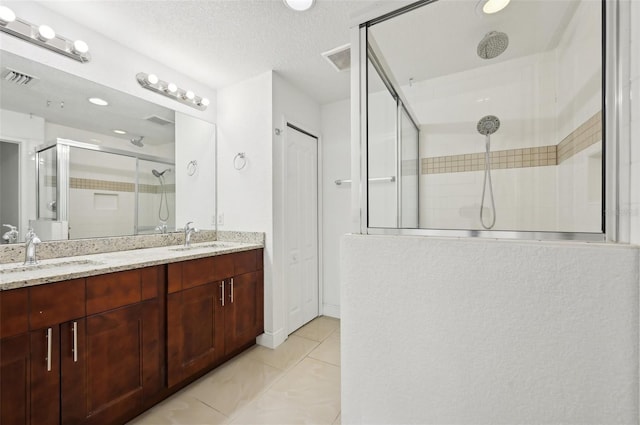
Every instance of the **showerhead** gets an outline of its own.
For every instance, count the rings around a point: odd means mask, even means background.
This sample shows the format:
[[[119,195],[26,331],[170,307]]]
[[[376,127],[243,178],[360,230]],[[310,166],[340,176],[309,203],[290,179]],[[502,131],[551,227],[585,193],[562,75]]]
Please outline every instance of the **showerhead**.
[[[144,145],[142,142],[142,141],[144,138],[144,136],[139,136],[138,138],[134,138],[130,139],[130,142],[134,145],[140,147],[144,147]]]
[[[152,169],[152,173],[155,177],[159,178],[163,176],[166,172],[171,171],[171,169],[169,168],[167,169],[166,169],[161,172],[157,171],[156,169]]]
[[[495,31],[491,31],[485,35],[478,45],[477,50],[478,56],[483,59],[492,59],[502,54],[507,48],[509,43],[509,39],[506,33]]]
[[[500,125],[500,120],[495,116],[491,115],[487,115],[479,120],[477,124],[477,131],[481,134],[486,136],[495,133],[499,129]]]

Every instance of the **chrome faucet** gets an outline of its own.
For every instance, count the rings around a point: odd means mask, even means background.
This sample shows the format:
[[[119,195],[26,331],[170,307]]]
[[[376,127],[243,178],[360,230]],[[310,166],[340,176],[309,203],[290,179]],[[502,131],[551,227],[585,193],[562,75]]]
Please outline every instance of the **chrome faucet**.
[[[166,222],[162,222],[154,229],[162,234],[167,234],[168,230],[168,226],[167,226]]]
[[[189,247],[190,246],[190,242],[191,236],[192,234],[198,232],[198,231],[199,230],[192,226],[193,222],[192,223],[191,221],[186,224],[184,228],[185,236],[185,247]]]
[[[24,265],[30,265],[37,264],[36,251],[36,245],[41,243],[41,241],[32,228],[29,229],[25,237],[25,260]]]
[[[6,242],[10,244],[12,243],[16,243],[18,239],[18,234],[17,227],[9,224],[3,224],[3,226],[9,228],[9,229],[10,230],[3,234],[2,239],[6,241]]]

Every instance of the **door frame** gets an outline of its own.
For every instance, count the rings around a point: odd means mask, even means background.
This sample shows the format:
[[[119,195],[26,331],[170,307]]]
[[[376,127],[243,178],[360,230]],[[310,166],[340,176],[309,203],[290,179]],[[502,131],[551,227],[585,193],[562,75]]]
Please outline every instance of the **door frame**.
[[[324,291],[323,278],[323,245],[322,241],[323,227],[323,220],[322,209],[323,205],[322,196],[323,191],[322,166],[322,139],[319,131],[299,122],[289,119],[283,114],[282,119],[281,175],[280,190],[282,194],[281,205],[283,214],[280,218],[281,224],[281,231],[279,235],[282,241],[281,257],[280,266],[282,272],[283,300],[283,307],[285,341],[289,336],[289,321],[288,308],[289,294],[285,284],[286,256],[284,253],[285,229],[284,219],[285,197],[285,177],[287,163],[286,156],[287,127],[300,131],[316,139],[317,159],[317,238],[317,266],[318,288],[318,316],[323,315],[323,295]]]
[[[23,195],[25,188],[23,187],[25,182],[23,178],[23,172],[25,172],[23,161],[24,146],[25,140],[17,138],[0,136],[0,142],[14,144],[18,146],[18,224],[17,222],[18,230],[18,243],[23,240],[23,237],[26,233],[26,229],[28,225],[28,218],[23,213],[27,208],[23,205],[26,201],[24,195]],[[1,226],[4,223],[0,223],[0,230],[3,229]],[[3,234],[6,230],[2,230],[0,234]]]

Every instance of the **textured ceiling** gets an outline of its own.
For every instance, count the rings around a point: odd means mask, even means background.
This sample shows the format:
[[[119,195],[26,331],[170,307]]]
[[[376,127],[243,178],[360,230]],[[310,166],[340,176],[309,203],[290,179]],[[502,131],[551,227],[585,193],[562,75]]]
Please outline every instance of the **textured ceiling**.
[[[273,69],[322,104],[349,97],[349,72],[338,73],[321,57],[321,53],[349,42],[350,17],[383,2],[364,0],[318,0],[310,11],[301,13],[287,9],[281,0],[223,0],[89,1],[41,1],[43,6],[88,26],[108,37],[165,64],[214,88],[218,89]]]

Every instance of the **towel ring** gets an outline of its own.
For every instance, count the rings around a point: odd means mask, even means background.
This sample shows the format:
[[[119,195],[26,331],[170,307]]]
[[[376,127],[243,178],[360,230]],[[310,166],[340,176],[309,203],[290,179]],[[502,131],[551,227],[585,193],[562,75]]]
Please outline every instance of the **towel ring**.
[[[235,169],[237,170],[241,170],[245,167],[247,162],[246,158],[246,154],[244,152],[240,152],[234,157],[233,164]],[[239,159],[240,161],[237,160]]]
[[[197,160],[191,160],[187,165],[187,173],[189,176],[193,176],[196,173],[198,165]]]

